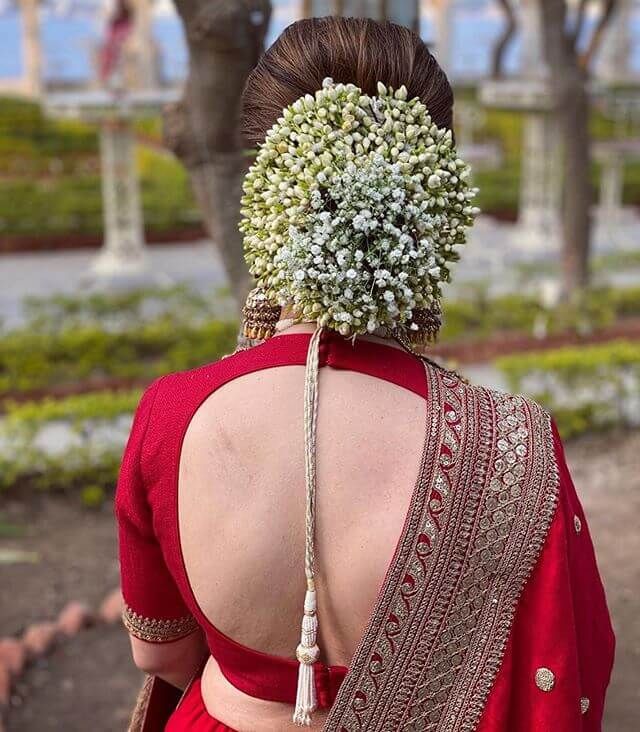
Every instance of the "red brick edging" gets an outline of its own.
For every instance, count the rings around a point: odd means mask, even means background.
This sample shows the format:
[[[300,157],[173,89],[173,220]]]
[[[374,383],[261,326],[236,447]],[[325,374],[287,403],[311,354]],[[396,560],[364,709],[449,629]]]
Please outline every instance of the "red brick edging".
[[[55,620],[38,622],[29,625],[19,637],[0,637],[0,714],[10,704],[12,687],[23,674],[30,663],[48,654],[56,645],[75,636],[84,629],[101,624],[112,625],[120,622],[123,605],[122,595],[119,589],[114,589],[106,595],[95,613],[85,604],[78,601],[71,601],[65,605]],[[1,718],[0,720],[0,732],[4,730]]]

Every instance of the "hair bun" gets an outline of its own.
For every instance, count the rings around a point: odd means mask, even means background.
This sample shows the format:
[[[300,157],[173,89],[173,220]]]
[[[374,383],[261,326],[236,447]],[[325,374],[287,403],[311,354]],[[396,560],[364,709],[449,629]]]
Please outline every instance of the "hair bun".
[[[244,182],[241,229],[245,235],[245,256],[251,272],[271,302],[291,305],[298,316],[315,320],[346,335],[369,332],[383,326],[412,328],[413,310],[432,307],[439,299],[441,284],[449,280],[449,264],[457,259],[456,245],[465,244],[466,231],[479,211],[471,204],[477,190],[469,184],[469,167],[457,157],[451,131],[435,125],[420,98],[409,99],[405,87],[395,90],[379,82],[377,96],[368,96],[353,84],[337,84],[326,78],[320,91],[303,96],[287,108],[269,132]]]

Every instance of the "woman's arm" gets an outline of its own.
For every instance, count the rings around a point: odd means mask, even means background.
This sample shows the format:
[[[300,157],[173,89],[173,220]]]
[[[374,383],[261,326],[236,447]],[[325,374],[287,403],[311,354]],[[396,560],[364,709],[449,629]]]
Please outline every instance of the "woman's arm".
[[[119,530],[119,554],[124,604],[123,621],[130,635],[134,661],[139,668],[179,688],[184,687],[198,670],[206,653],[205,641],[196,621],[180,592],[167,565],[154,528],[153,512],[148,497],[151,484],[143,470],[142,459],[145,437],[160,382],[155,382],[145,393],[136,411],[131,432],[123,458],[116,493],[115,507]]]
[[[199,672],[208,652],[204,636],[201,631],[197,631],[181,639],[174,641],[160,644],[147,642],[130,635],[131,648],[135,665],[141,670],[150,675],[159,677],[177,688],[184,690],[192,678]]]

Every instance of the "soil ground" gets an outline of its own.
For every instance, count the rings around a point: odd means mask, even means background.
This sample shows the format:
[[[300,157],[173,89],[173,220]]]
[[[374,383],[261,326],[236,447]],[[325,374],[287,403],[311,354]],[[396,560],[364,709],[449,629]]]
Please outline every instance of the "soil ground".
[[[640,696],[637,677],[640,669],[640,540],[640,472],[638,468],[640,432],[585,437],[568,445],[567,452],[574,479],[587,513],[618,636],[617,660],[607,704],[604,732],[636,732],[640,727]],[[106,593],[116,585],[115,536],[111,506],[94,513],[82,508],[71,498],[39,497],[22,502],[5,501],[0,514],[0,526],[9,524],[24,528],[20,536],[0,539],[0,548],[35,552],[37,561],[15,564],[0,563],[0,635],[17,634],[30,621],[52,618],[69,599],[85,600],[95,607]],[[6,721],[8,732],[46,732],[50,730],[112,732],[124,730],[141,678],[130,662],[128,643],[122,628],[98,626],[59,646],[46,658],[31,667],[15,688]]]

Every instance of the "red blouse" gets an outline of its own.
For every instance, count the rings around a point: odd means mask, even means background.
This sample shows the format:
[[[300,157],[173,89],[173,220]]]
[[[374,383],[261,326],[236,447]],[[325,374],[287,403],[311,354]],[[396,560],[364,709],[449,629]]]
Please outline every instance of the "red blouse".
[[[299,663],[293,658],[277,657],[247,648],[217,630],[204,615],[190,587],[181,550],[177,512],[178,472],[182,443],[190,421],[202,403],[218,388],[234,378],[262,369],[293,364],[305,365],[310,334],[299,333],[276,336],[263,344],[192,371],[165,376],[152,384],[141,399],[123,459],[116,497],[123,595],[126,602],[125,623],[132,634],[153,643],[177,639],[200,627],[225,677],[237,688],[253,697],[294,704]],[[567,469],[562,446],[556,430],[555,445],[561,478],[559,506],[539,562],[522,596],[506,652],[478,730],[485,732],[542,732],[546,730],[600,730],[605,692],[612,666],[614,641],[605,599],[585,518]],[[351,370],[381,378],[426,397],[424,370],[418,359],[401,350],[378,343],[356,339],[353,343],[333,332],[324,331],[320,347],[320,366]],[[320,708],[329,708],[348,669],[316,663],[314,670]],[[534,683],[537,669],[551,668],[555,677],[554,694],[545,693]]]

